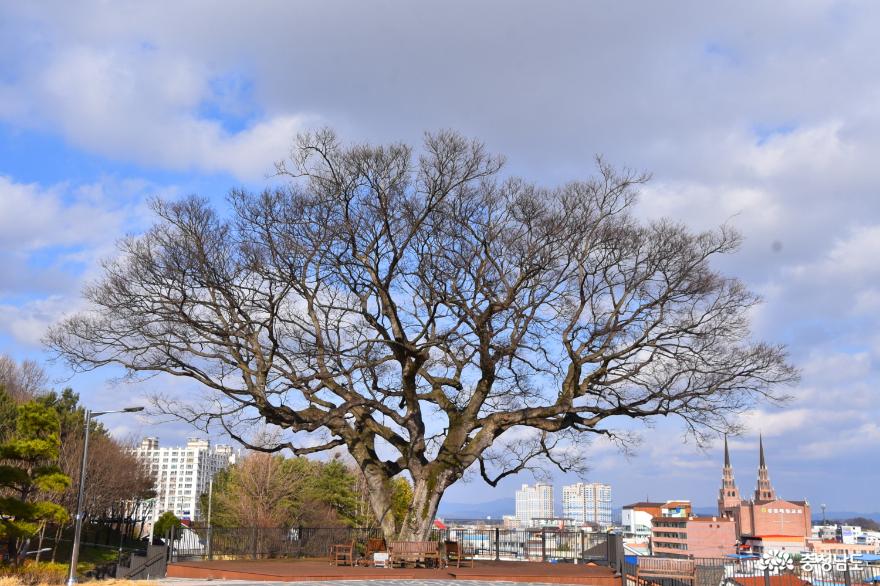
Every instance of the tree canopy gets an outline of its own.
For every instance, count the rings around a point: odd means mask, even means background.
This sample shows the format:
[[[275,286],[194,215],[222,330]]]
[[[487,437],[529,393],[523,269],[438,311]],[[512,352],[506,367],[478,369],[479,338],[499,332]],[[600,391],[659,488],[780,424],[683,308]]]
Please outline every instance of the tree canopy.
[[[52,329],[47,343],[79,370],[118,363],[134,376],[160,372],[193,379],[206,388],[206,402],[196,405],[164,404],[167,411],[204,424],[218,423],[245,444],[244,424],[263,421],[293,433],[285,442],[260,449],[289,449],[299,456],[344,446],[359,465],[370,488],[371,505],[387,534],[395,533],[389,481],[405,471],[413,478],[413,500],[402,533],[415,538],[426,536],[444,490],[472,469],[493,485],[509,475],[551,464],[567,470],[579,469],[587,452],[578,444],[597,434],[615,436],[614,420],[676,416],[696,435],[732,429],[732,415],[762,398],[776,398],[775,386],[796,378],[782,347],[751,340],[748,316],[758,299],[740,281],[713,270],[712,259],[736,251],[741,239],[730,227],[698,233],[672,220],[640,221],[632,213],[644,174],[616,170],[601,160],[594,177],[547,188],[502,174],[503,158],[489,154],[483,145],[452,132],[429,133],[419,154],[409,145],[345,145],[327,130],[300,136],[288,162],[278,163],[278,175],[290,183],[257,194],[235,189],[229,196],[230,213],[220,212],[202,196],[155,203],[158,221],[147,233],[122,241],[118,257],[105,264],[103,276],[84,292],[93,309],[70,317]]]
[[[155,537],[162,538],[171,534],[171,530],[177,530],[181,525],[181,520],[171,511],[165,511],[158,517],[153,526],[153,533]]]
[[[362,506],[358,479],[359,471],[354,471],[337,459],[326,462],[304,458],[288,458],[275,454],[252,452],[230,468],[218,474],[214,479],[213,492],[212,524],[216,526],[239,527],[283,527],[306,526],[318,527],[349,526],[363,527],[372,525],[376,522],[367,507]],[[207,511],[207,495],[202,495],[202,510]]]

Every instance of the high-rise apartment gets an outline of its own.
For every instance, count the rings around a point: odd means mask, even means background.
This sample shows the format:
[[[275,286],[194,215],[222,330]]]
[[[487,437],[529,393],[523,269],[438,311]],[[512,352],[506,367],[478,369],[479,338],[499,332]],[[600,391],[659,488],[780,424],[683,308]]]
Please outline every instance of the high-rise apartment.
[[[554,501],[552,484],[536,483],[533,487],[523,483],[521,490],[516,491],[515,512],[516,520],[521,527],[528,527],[532,525],[534,519],[548,519],[554,517]]]
[[[154,487],[157,494],[155,504],[152,508],[152,521],[164,512],[169,510],[182,519],[201,520],[200,495],[207,492],[209,483],[215,474],[235,463],[237,454],[231,446],[218,444],[213,446],[205,439],[191,438],[187,440],[186,446],[160,447],[158,438],[150,437],[143,439],[139,447],[133,450],[136,457],[147,467],[154,481]]]
[[[595,524],[601,527],[608,527],[612,525],[612,494],[610,485],[601,483],[578,483],[564,486],[562,491],[563,511],[563,517],[571,519],[577,524]]]

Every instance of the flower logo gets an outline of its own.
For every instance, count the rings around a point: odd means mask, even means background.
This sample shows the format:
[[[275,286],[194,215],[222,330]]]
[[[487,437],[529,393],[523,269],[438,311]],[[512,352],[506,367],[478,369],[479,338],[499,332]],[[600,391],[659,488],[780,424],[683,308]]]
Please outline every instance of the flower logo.
[[[776,550],[778,551],[769,551],[762,554],[761,558],[757,563],[759,570],[768,570],[772,573],[776,574],[783,570],[794,570],[794,561],[790,553]]]

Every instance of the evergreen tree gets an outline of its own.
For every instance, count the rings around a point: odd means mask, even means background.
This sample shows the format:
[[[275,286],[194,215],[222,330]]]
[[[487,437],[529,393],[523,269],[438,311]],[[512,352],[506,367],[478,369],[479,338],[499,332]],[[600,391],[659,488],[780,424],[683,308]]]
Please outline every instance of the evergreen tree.
[[[57,411],[37,401],[31,401],[18,406],[15,430],[6,442],[0,445],[0,487],[3,491],[0,497],[0,536],[7,544],[12,562],[18,564],[24,544],[49,521],[62,522],[68,517],[64,507],[43,498],[48,495],[62,492],[70,483],[69,477],[63,474],[57,464],[60,446],[60,423]]]
[[[170,534],[171,530],[180,527],[182,521],[171,511],[167,511],[161,514],[153,526],[153,535],[159,537],[164,537]]]
[[[391,493],[392,512],[395,523],[395,527],[398,532],[401,529],[404,521],[412,505],[413,499],[413,494],[412,485],[409,480],[399,475],[391,481],[392,488]]]
[[[355,487],[356,479],[352,471],[339,460],[335,459],[320,466],[317,477],[310,488],[313,499],[328,506],[346,525],[358,526],[365,520],[358,518],[358,499]]]

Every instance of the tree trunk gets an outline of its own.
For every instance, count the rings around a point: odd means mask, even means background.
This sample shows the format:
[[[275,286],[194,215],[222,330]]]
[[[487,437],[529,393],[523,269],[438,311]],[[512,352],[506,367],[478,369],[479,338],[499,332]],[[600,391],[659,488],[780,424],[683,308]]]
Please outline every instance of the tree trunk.
[[[392,507],[390,480],[375,466],[368,463],[362,468],[366,485],[371,508],[382,530],[385,539],[389,541],[396,538],[396,530]]]
[[[59,523],[56,529],[54,541],[52,551],[51,561],[53,564],[56,560],[56,556],[59,543],[62,535],[63,529],[63,524]]]
[[[425,468],[424,473],[414,480],[413,495],[413,501],[402,527],[400,539],[410,541],[428,541],[439,503],[446,489],[457,479],[449,469],[439,468],[436,464]]]
[[[40,528],[38,534],[38,543],[37,550],[35,556],[35,563],[39,563],[42,551],[46,526],[46,523],[41,523]]]

